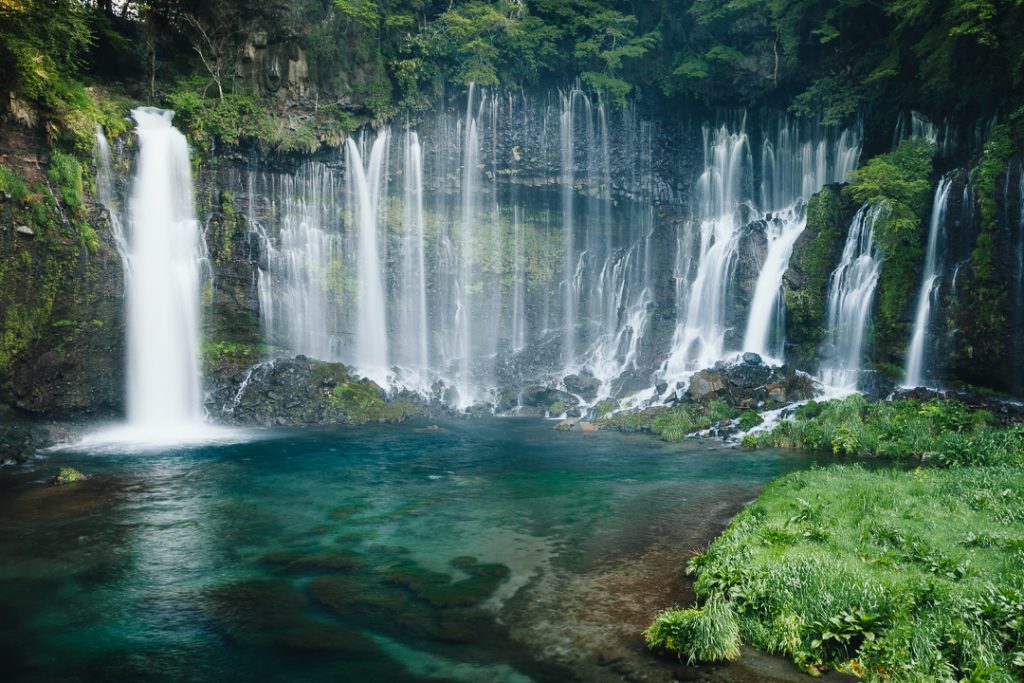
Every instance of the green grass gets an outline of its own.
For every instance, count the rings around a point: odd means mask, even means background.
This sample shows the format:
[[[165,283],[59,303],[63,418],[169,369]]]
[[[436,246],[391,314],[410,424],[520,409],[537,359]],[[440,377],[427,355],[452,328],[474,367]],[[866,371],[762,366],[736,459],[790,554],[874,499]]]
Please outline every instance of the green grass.
[[[812,401],[798,409],[793,420],[781,423],[769,432],[749,436],[743,441],[747,447],[768,446],[831,451],[838,455],[869,456],[877,455],[894,458],[919,458],[924,456],[946,466],[1009,464],[1024,464],[1024,424],[1005,429],[996,428],[996,418],[988,410],[971,411],[962,403],[946,400],[921,401],[903,400],[871,404],[858,393],[845,398],[821,403]]]
[[[769,484],[757,501],[737,516],[720,538],[690,562],[700,609],[664,612],[646,634],[655,648],[672,650],[696,659],[719,659],[734,647],[729,614],[734,614],[742,640],[757,648],[788,657],[813,674],[830,667],[862,675],[868,681],[1018,681],[1024,664],[1024,477],[1020,468],[1010,466],[951,469],[868,469],[855,465],[792,473]],[[693,624],[700,613],[715,626],[698,632]]]

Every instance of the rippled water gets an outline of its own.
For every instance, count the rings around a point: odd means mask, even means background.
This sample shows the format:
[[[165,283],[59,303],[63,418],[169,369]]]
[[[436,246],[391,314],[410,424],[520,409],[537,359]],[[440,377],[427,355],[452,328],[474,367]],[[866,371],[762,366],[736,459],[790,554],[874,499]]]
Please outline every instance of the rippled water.
[[[152,680],[513,681],[622,680],[623,675],[667,666],[643,652],[638,633],[661,606],[690,600],[680,571],[689,552],[705,543],[770,477],[811,464],[810,458],[767,451],[744,452],[713,443],[666,444],[640,435],[559,433],[540,420],[457,421],[435,429],[414,425],[263,432],[249,443],[143,453],[54,452],[39,457],[27,471],[0,477],[0,650],[6,680],[105,681]],[[93,480],[62,487],[43,484],[63,464],[93,475]]]

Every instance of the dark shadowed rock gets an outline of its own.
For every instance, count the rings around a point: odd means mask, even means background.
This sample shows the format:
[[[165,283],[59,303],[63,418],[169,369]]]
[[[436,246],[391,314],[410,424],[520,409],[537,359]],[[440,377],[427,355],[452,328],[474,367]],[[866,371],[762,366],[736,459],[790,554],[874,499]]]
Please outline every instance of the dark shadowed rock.
[[[745,354],[742,362],[733,364],[719,363],[713,368],[700,371],[694,375],[685,395],[686,399],[701,403],[713,400],[723,401],[732,406],[749,408],[760,407],[768,403],[781,404],[812,398],[816,393],[813,379],[787,365],[771,367],[765,364],[757,354]],[[748,360],[758,361],[753,363]]]

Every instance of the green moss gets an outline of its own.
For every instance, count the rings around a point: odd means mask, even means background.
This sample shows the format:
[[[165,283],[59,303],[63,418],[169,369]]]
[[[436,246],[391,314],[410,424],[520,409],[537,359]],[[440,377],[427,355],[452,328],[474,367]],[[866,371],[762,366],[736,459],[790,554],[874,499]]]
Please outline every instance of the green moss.
[[[954,305],[955,324],[960,330],[960,344],[956,351],[959,364],[968,368],[976,375],[988,374],[993,363],[997,363],[1004,357],[1007,301],[1004,283],[1000,282],[996,267],[996,256],[999,212],[997,198],[1003,187],[999,180],[1005,172],[1019,137],[1013,125],[1004,124],[996,126],[985,146],[983,155],[971,175],[980,215],[980,233],[975,244],[966,274]]]
[[[371,422],[400,422],[415,416],[420,411],[407,399],[401,398],[390,401],[387,400],[378,386],[368,381],[348,381],[329,388],[325,393],[325,401],[331,410],[342,415],[350,422],[360,423]]]
[[[830,187],[826,187],[810,199],[807,206],[807,233],[813,236],[804,249],[794,255],[791,265],[801,276],[800,287],[793,287],[787,279],[784,283],[784,294],[786,306],[786,333],[788,342],[799,348],[799,354],[805,358],[813,358],[824,336],[825,307],[829,280],[842,237],[840,226],[845,216],[849,202],[842,194]]]
[[[874,157],[853,173],[850,184],[844,189],[848,195],[861,204],[881,207],[874,226],[874,239],[884,258],[877,292],[878,306],[873,321],[875,351],[892,355],[909,337],[909,325],[904,314],[913,299],[912,292],[919,278],[919,267],[923,257],[924,222],[929,206],[930,187],[929,178],[932,168],[933,143],[920,139],[905,140],[892,152]]]
[[[288,153],[313,153],[323,144],[337,145],[350,133],[365,121],[349,114],[335,105],[326,106],[317,110],[313,118],[295,125],[287,119],[276,114],[273,103],[248,94],[226,93],[223,99],[205,96],[203,83],[193,80],[181,81],[166,97],[167,105],[176,111],[176,122],[183,126],[192,142],[202,155],[210,154],[214,142],[232,147],[246,140],[254,140],[270,150]]]
[[[623,431],[649,431],[659,436],[665,441],[676,442],[695,432],[709,428],[722,421],[735,418],[738,414],[737,410],[720,401],[712,401],[706,404],[685,404],[666,409],[661,407],[628,413],[619,413],[597,421],[599,428]]]
[[[566,412],[567,406],[564,401],[559,400],[553,403],[549,408],[549,414],[553,416],[558,416],[562,415]]]
[[[10,368],[17,357],[47,335],[53,310],[58,301],[73,301],[79,280],[71,277],[77,270],[81,239],[75,224],[66,220],[53,196],[45,186],[39,185],[33,188],[9,168],[0,167],[0,180],[12,196],[20,199],[8,202],[7,209],[13,225],[27,225],[35,235],[29,239],[19,238],[0,246],[0,306],[3,312],[0,331],[0,382],[9,382],[11,378]]]
[[[7,166],[0,164],[0,192],[4,192],[10,195],[16,203],[22,201],[29,195],[29,186],[19,175]]]
[[[54,478],[53,483],[56,485],[63,485],[86,480],[88,478],[73,467],[60,467],[57,474]]]
[[[57,150],[53,150],[47,178],[56,186],[65,204],[76,212],[81,212],[84,205],[82,167],[78,160],[74,157]]]

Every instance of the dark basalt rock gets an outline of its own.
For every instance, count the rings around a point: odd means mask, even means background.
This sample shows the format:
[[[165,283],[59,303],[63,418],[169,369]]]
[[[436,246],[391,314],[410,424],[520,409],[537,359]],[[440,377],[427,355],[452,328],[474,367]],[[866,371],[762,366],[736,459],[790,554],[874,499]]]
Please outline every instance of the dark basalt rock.
[[[742,362],[733,364],[719,363],[713,368],[700,371],[693,376],[685,395],[686,399],[701,403],[713,400],[722,401],[732,406],[748,408],[762,407],[768,404],[783,404],[811,398],[816,394],[815,382],[808,376],[787,365],[767,366],[757,354],[744,354]]]
[[[234,424],[281,425],[326,424],[361,424],[371,422],[401,422],[422,412],[411,396],[404,395],[390,396],[378,385],[364,378],[357,377],[344,364],[324,362],[301,356],[256,363],[247,369],[236,371],[233,365],[226,374],[216,367],[208,368],[207,377],[212,388],[207,397],[207,410],[220,421]]]
[[[566,390],[588,401],[593,400],[597,395],[601,382],[586,371],[579,374],[565,376],[563,382]]]

